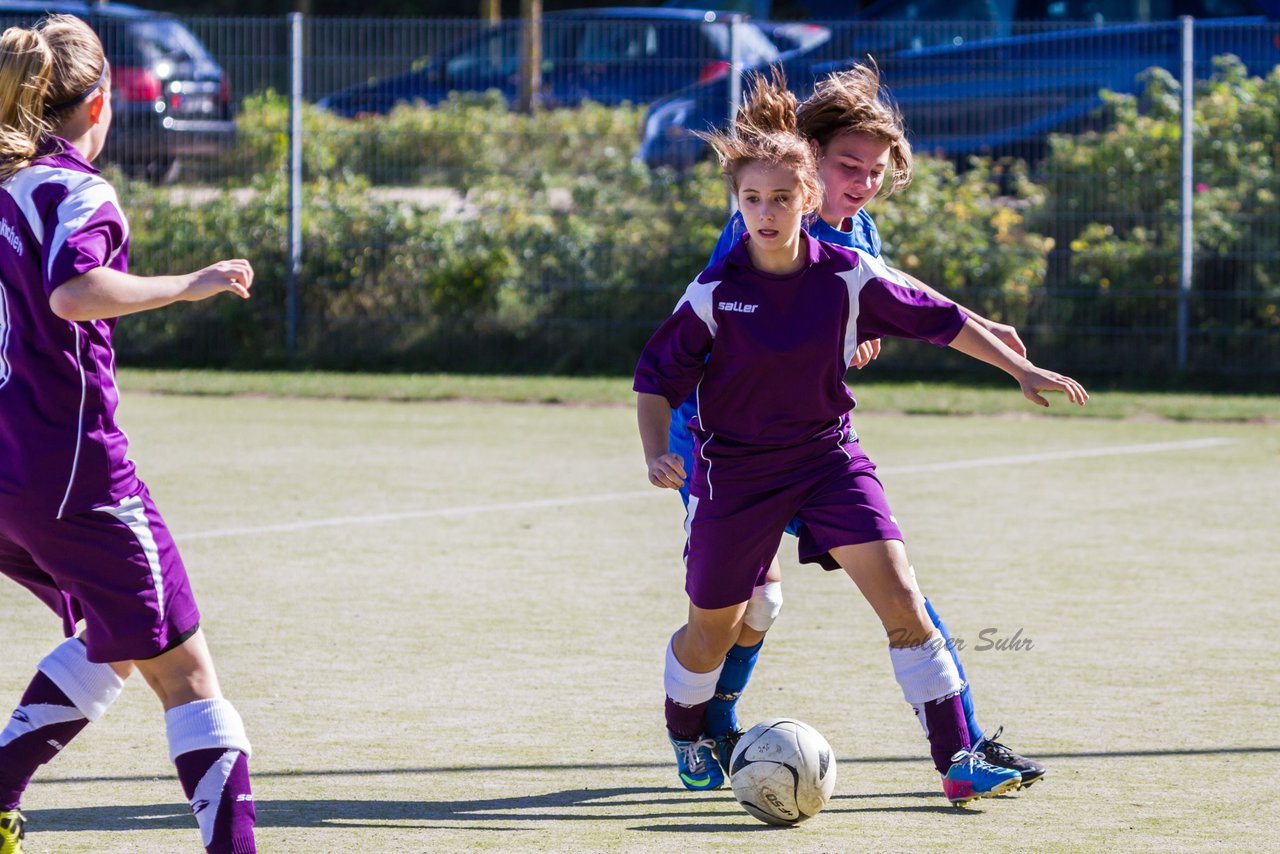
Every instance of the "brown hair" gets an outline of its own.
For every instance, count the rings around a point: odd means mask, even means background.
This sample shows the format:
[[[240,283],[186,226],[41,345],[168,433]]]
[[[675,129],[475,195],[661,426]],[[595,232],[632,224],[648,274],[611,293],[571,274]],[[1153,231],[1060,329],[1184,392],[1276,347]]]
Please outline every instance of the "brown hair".
[[[912,179],[913,161],[910,144],[907,140],[901,113],[881,85],[878,67],[870,57],[868,64],[856,64],[851,68],[831,73],[817,83],[811,96],[799,105],[796,111],[796,121],[801,133],[824,148],[837,136],[848,133],[866,134],[887,144],[893,176],[885,191],[886,195],[906,187]]]
[[[5,180],[29,164],[35,156],[44,137],[56,129],[65,117],[59,108],[75,106],[106,81],[107,71],[103,49],[98,37],[86,22],[72,15],[52,15],[43,19],[33,28],[11,27],[0,36],[0,180]]]
[[[748,166],[759,162],[791,169],[816,207],[822,200],[822,187],[813,150],[798,130],[796,115],[797,103],[795,96],[787,89],[785,75],[775,66],[770,77],[756,71],[749,76],[749,91],[729,128],[712,132],[697,132],[698,136],[713,147],[721,164],[723,174],[732,192],[738,192],[738,175]]]

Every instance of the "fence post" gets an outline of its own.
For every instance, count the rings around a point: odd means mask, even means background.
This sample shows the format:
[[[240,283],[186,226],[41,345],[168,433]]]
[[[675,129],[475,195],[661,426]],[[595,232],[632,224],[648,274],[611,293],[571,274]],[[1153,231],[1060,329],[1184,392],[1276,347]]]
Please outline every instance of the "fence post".
[[[1180,266],[1177,318],[1177,369],[1180,374],[1187,370],[1190,317],[1189,305],[1192,282],[1194,254],[1193,207],[1193,181],[1194,163],[1193,159],[1194,19],[1190,16],[1181,16],[1181,81],[1182,89],[1181,112],[1181,209]]]
[[[302,261],[302,165],[303,14],[299,12],[288,13],[289,49],[289,158],[288,274],[286,292],[286,343],[288,356],[296,356],[299,319],[299,284]]]
[[[728,92],[727,115],[729,132],[734,133],[734,122],[741,104],[742,96],[742,78],[741,39],[739,29],[741,16],[734,14],[729,16],[728,24],[729,44]],[[728,197],[728,211],[730,218],[738,211],[736,196],[730,191]]]

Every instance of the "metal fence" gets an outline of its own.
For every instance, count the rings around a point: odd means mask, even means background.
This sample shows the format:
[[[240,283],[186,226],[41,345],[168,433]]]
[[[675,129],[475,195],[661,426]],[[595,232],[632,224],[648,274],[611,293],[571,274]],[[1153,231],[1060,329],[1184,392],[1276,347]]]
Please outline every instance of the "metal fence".
[[[215,73],[194,60],[181,84],[182,51],[139,50],[137,64],[168,85],[161,93],[136,84],[134,93],[170,122],[143,155],[117,147],[107,153],[149,182],[126,192],[134,219],[135,268],[151,271],[186,267],[224,251],[251,257],[260,268],[259,298],[243,306],[192,306],[167,319],[142,317],[123,320],[119,339],[125,358],[169,363],[481,370],[627,372],[639,347],[704,262],[728,211],[704,150],[688,133],[729,115],[736,88],[731,68],[781,62],[802,98],[816,77],[871,52],[902,111],[918,154],[940,157],[945,180],[870,206],[886,237],[885,257],[962,301],[1015,323],[1038,361],[1085,374],[1149,378],[1180,373],[1280,377],[1280,118],[1247,118],[1220,105],[1236,79],[1213,60],[1226,52],[1240,57],[1247,76],[1272,76],[1246,94],[1279,100],[1280,25],[1202,21],[1096,27],[1024,26],[1008,34],[944,23],[811,23],[771,34],[749,22],[612,20],[595,16],[547,16],[542,23],[541,114],[530,116],[504,106],[519,97],[520,22],[291,18],[182,20],[197,46],[216,62],[226,117],[195,83]],[[965,188],[972,155],[1022,158],[1031,189],[998,168],[981,199]],[[1207,81],[1217,68],[1217,89],[1199,85],[1203,118],[1188,158],[1179,131],[1183,75]],[[1043,239],[1026,275],[990,270],[1010,247],[1009,230]],[[905,344],[885,349],[887,366],[960,365]],[[957,267],[958,250],[937,244],[977,239],[971,260]],[[1129,109],[1102,102],[1102,89],[1138,96]],[[1152,68],[1164,68],[1168,83],[1148,89]],[[221,118],[235,119],[234,134],[213,133]],[[806,52],[801,44],[825,31],[830,38]],[[958,218],[983,221],[978,238]],[[202,116],[179,116],[194,98]]]

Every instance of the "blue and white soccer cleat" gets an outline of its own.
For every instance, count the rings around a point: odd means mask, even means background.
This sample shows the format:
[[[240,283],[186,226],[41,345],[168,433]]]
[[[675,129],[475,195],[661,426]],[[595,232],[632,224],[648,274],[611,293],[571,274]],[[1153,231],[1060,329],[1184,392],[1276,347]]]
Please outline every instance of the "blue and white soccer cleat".
[[[691,741],[679,740],[668,732],[669,739],[675,751],[680,779],[686,789],[699,791],[719,789],[723,784],[725,778],[714,752],[716,745],[715,739],[705,738]]]
[[[1018,789],[1021,784],[1021,776],[1017,771],[992,765],[973,752],[962,750],[950,757],[952,764],[942,779],[943,789],[951,804],[958,807],[980,798],[992,797]]]

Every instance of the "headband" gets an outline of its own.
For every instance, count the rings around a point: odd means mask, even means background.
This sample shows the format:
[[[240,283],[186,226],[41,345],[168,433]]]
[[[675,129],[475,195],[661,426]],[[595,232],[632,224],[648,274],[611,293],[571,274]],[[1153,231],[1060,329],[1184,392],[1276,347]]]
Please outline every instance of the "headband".
[[[79,104],[84,101],[96,90],[103,86],[108,70],[108,66],[105,60],[102,69],[96,81],[82,93],[75,97],[55,105],[46,106],[46,111],[51,112],[57,112]]]

